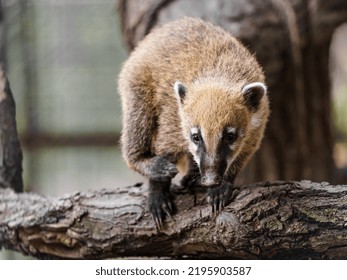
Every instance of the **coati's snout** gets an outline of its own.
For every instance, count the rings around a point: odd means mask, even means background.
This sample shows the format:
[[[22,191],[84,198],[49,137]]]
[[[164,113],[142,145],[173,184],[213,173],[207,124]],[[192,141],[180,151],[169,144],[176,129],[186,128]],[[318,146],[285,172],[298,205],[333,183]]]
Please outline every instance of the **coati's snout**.
[[[201,182],[200,182],[202,186],[207,187],[213,188],[214,187],[218,187],[221,183],[225,173],[227,165],[227,161],[226,159],[219,156],[208,156],[204,155],[200,161],[200,166]]]
[[[221,179],[222,177],[217,174],[213,172],[214,173],[206,173],[201,179],[201,185],[205,187],[213,188],[214,187],[219,187],[221,183]]]

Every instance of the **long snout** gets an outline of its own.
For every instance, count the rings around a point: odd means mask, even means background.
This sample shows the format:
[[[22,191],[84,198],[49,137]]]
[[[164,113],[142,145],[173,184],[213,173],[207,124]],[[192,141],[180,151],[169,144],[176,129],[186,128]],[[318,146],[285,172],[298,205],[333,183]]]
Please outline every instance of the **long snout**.
[[[224,173],[226,169],[226,161],[222,159],[219,157],[210,157],[212,156],[204,158],[201,162],[200,166],[201,178],[201,185],[205,187],[217,187],[222,183],[222,179],[224,175]]]
[[[206,187],[217,187],[221,184],[222,180],[222,177],[214,172],[206,172],[201,178],[201,184]]]

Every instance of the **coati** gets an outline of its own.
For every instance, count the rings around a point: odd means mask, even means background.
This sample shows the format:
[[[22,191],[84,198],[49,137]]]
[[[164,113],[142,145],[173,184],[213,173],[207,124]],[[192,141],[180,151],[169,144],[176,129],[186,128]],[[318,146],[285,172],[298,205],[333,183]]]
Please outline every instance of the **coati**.
[[[121,142],[123,156],[128,166],[148,179],[149,187],[148,205],[157,227],[162,227],[164,216],[173,214],[174,206],[170,193],[171,180],[178,172],[178,165],[183,158],[187,158],[189,169],[182,181],[184,185],[189,185],[191,180],[208,189],[208,200],[212,207],[212,211],[219,211],[228,201],[235,177],[260,145],[269,113],[269,106],[263,72],[253,55],[238,41],[230,34],[219,27],[196,18],[182,18],[154,30],[140,42],[123,66],[119,78],[119,90],[121,98],[123,115],[123,126]]]

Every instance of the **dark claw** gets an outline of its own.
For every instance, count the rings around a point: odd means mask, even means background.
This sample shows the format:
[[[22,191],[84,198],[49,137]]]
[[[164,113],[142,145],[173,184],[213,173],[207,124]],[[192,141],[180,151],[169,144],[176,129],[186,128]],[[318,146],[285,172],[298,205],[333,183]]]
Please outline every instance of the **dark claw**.
[[[172,215],[174,212],[174,205],[170,193],[169,188],[163,185],[163,182],[156,182],[150,181],[150,191],[148,200],[149,208],[150,213],[151,213],[157,228],[159,231],[162,227],[163,229],[164,219],[166,215],[172,219]]]
[[[208,189],[208,202],[212,207],[212,213],[214,214],[218,214],[228,203],[229,202],[232,191],[232,184],[230,183],[223,182],[221,186],[218,188],[213,188]]]
[[[215,189],[210,188],[209,190],[208,188],[208,202],[212,207],[212,213],[215,214],[217,213],[219,208],[218,209],[219,201],[219,188],[215,188]]]
[[[172,199],[170,199],[167,204],[168,209],[169,209],[170,214],[174,212],[174,206],[172,201],[170,200]]]
[[[171,207],[171,202],[167,202],[169,203],[162,205],[162,208],[165,214],[172,220],[173,220],[171,212],[172,213],[173,213],[172,206]]]
[[[162,216],[160,212],[156,209],[152,207],[150,207],[150,212],[152,216],[156,226],[157,230],[159,230],[162,226],[162,219],[161,215]]]
[[[157,218],[159,217],[155,217],[154,219],[157,231],[160,231],[161,227],[161,223],[162,224],[160,220],[160,219]]]
[[[163,217],[161,212],[159,213],[158,214],[158,223],[160,230],[163,226]]]

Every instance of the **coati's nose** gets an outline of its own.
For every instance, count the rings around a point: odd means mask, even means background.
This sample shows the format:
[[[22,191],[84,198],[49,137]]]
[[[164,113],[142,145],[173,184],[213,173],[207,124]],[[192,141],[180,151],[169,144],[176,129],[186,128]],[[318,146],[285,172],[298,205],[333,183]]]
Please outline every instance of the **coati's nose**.
[[[206,187],[216,187],[220,185],[221,183],[221,176],[217,175],[219,174],[207,173],[209,174],[205,174],[201,179],[201,184]]]

